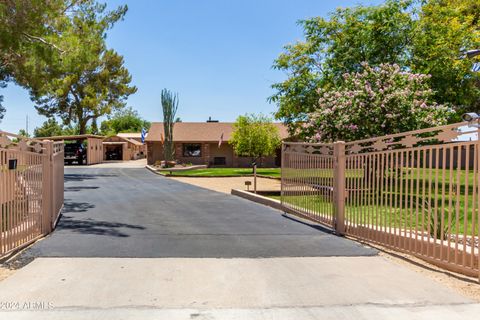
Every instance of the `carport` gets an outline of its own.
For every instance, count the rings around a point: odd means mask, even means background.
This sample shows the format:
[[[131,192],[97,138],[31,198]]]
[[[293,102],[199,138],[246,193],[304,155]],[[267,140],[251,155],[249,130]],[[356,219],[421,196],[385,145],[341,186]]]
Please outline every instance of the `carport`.
[[[58,141],[64,141],[65,143],[72,142],[77,142],[81,143],[85,145],[86,141],[87,161],[86,165],[90,165],[100,163],[103,161],[103,147],[102,142],[104,138],[103,136],[88,134],[82,135],[58,136],[47,137],[43,138],[38,138],[40,139]]]
[[[104,154],[104,160],[125,160],[123,156],[127,153],[123,151],[127,148],[127,142],[112,142],[106,141],[108,142],[103,142]]]
[[[103,148],[104,152],[103,159],[106,160],[121,160],[125,161],[132,160],[136,160],[144,157],[142,151],[144,147],[143,143],[135,140],[119,136],[113,136],[103,139]]]

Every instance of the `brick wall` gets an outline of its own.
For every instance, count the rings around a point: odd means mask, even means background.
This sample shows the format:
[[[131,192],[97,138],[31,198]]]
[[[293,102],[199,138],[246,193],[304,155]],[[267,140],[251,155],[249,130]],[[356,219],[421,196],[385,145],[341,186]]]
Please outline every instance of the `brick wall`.
[[[226,163],[225,167],[251,167],[251,157],[240,157],[234,154],[233,149],[228,143],[223,143],[221,147],[219,148],[217,143],[201,143],[201,157],[183,157],[183,144],[193,143],[194,144],[199,142],[182,142],[174,144],[175,150],[175,159],[181,163],[191,163],[197,165],[207,165],[212,166],[215,157],[226,157]],[[157,161],[164,160],[163,153],[163,148],[161,142],[147,142],[147,156],[148,164],[153,164]],[[276,167],[276,162],[275,157],[266,157],[257,162],[259,167]]]

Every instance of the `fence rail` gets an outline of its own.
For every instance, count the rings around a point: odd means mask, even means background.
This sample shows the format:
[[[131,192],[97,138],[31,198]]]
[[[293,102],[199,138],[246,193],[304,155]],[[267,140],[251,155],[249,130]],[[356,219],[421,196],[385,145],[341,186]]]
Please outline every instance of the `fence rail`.
[[[33,139],[29,139],[16,135],[0,131],[0,205],[1,209],[0,222],[0,258],[28,244],[51,231],[63,205],[63,142],[44,141]]]
[[[296,143],[284,143],[282,149],[282,204],[285,210],[307,217],[333,228],[339,233],[415,255],[445,268],[471,276],[480,276],[480,259],[479,248],[480,216],[479,173],[480,149],[477,128],[469,127],[466,122],[452,125],[345,143],[337,142],[330,144]]]

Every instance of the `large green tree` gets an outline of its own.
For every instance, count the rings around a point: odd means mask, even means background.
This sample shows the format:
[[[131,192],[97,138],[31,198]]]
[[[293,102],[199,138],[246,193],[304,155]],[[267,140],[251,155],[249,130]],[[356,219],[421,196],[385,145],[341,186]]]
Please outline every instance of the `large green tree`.
[[[111,49],[106,48],[105,39],[107,30],[111,28],[115,22],[123,18],[127,8],[122,6],[113,11],[106,11],[106,5],[95,4],[84,8],[71,23],[68,28],[69,37],[66,37],[62,43],[65,52],[50,64],[43,65],[45,80],[31,87],[30,93],[39,113],[48,117],[57,116],[61,118],[66,125],[73,122],[78,124],[80,134],[86,133],[89,122],[96,123],[96,119],[124,107],[127,97],[136,92],[136,87],[130,85],[131,77],[124,65],[123,57]]]
[[[57,45],[64,30],[64,23],[76,15],[70,10],[83,5],[88,1],[74,0],[56,0],[42,1],[20,0],[1,0],[0,5],[0,89],[5,87],[9,81],[15,81],[24,86],[28,86],[30,82],[36,82],[35,78],[39,75],[29,67],[37,61],[49,62],[55,53],[59,53],[63,50]],[[6,109],[1,106],[2,98],[0,94],[0,120]]]
[[[104,135],[113,135],[122,132],[140,132],[144,128],[148,130],[150,127],[151,123],[141,118],[137,111],[130,107],[115,112],[109,119],[102,122],[101,125],[101,133]]]
[[[288,76],[284,81],[274,84],[275,93],[269,99],[279,106],[275,116],[287,124],[291,132],[306,137],[311,133],[305,131],[303,123],[309,119],[308,114],[316,109],[320,96],[318,90],[329,91],[339,86],[344,82],[343,74],[362,71],[362,63],[366,62],[371,66],[378,66],[383,63],[399,65],[402,70],[431,75],[427,83],[433,91],[435,102],[441,104],[448,103],[456,106],[457,114],[461,114],[465,110],[472,110],[480,98],[478,87],[479,75],[471,70],[474,61],[459,59],[461,50],[480,47],[478,0],[433,0],[417,1],[387,0],[384,4],[377,6],[360,6],[338,9],[327,18],[312,18],[298,22],[304,30],[305,40],[286,46],[284,51],[274,63],[274,68],[285,72]]]
[[[275,154],[281,143],[281,139],[279,133],[278,128],[273,124],[271,119],[263,115],[256,115],[252,114],[239,116],[233,126],[233,131],[229,142],[233,147],[236,154],[242,156],[251,157],[253,162],[257,159],[261,160],[262,157],[270,156]]]
[[[342,79],[342,75],[347,72],[360,71],[362,61],[373,65],[381,63],[396,63],[402,66],[408,57],[405,50],[408,45],[412,27],[412,22],[409,10],[411,1],[387,1],[384,5],[367,7],[359,6],[352,8],[340,8],[330,15],[328,19],[320,17],[299,21],[299,25],[304,29],[305,40],[285,46],[285,50],[275,61],[274,68],[287,73],[287,79],[272,86],[277,91],[270,97],[270,101],[278,104],[278,110],[275,115],[277,119],[281,119],[288,125],[291,134],[303,134],[302,122],[308,121],[308,113],[314,110],[319,98],[318,89],[323,88],[327,90],[336,86]]]
[[[427,74],[431,75],[430,83],[435,95],[436,100],[442,103],[451,103],[458,107],[458,115],[464,112],[480,111],[480,73],[472,71],[472,64],[479,60],[462,59],[460,51],[480,48],[480,2],[476,0],[430,0],[424,2],[416,22],[412,43],[411,58],[408,65],[414,72]]]

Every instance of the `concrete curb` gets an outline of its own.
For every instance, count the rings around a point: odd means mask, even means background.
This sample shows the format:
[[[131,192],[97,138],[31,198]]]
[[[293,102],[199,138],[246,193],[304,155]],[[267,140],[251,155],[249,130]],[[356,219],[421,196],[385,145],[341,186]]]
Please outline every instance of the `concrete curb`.
[[[145,168],[150,171],[156,174],[162,176],[166,176],[162,174],[156,170],[156,169],[149,165],[146,165]]]
[[[255,194],[251,192],[237,189],[232,189],[231,192],[232,195],[238,196],[248,200],[252,201],[283,211],[283,209],[280,201],[256,194]]]
[[[236,175],[232,175],[212,176],[200,176],[188,175],[174,174],[176,175],[168,174],[163,174],[164,176],[171,177],[177,177],[196,178],[240,178],[244,177],[253,178],[253,174]],[[257,178],[263,178],[275,180],[282,180],[279,178],[277,178],[269,176],[261,175],[257,175]]]

